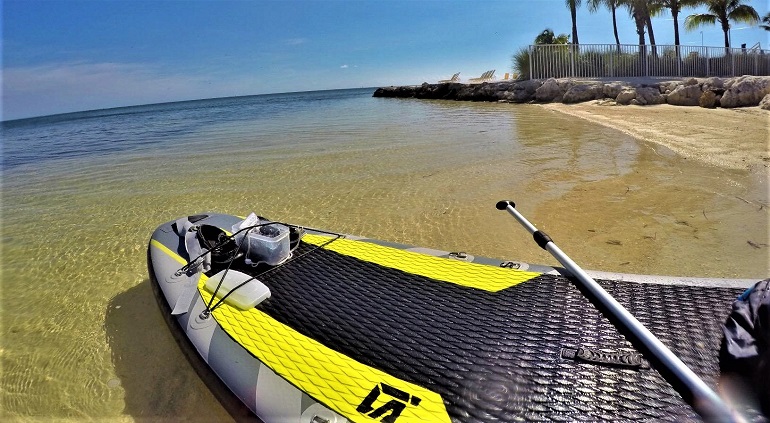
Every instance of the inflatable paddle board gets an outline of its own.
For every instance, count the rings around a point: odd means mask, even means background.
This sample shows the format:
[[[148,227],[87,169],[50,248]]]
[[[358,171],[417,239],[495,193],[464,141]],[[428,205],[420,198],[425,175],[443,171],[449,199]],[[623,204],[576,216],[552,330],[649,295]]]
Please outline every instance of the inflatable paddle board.
[[[348,422],[480,422],[610,420],[699,421],[699,415],[630,342],[578,289],[564,269],[403,245],[309,229],[261,218],[205,213],[165,223],[154,231],[148,249],[149,275],[161,308],[182,346],[194,352],[197,371],[212,374],[259,420],[266,422],[337,423]],[[608,293],[614,297],[712,388],[717,388],[721,326],[734,299],[755,281],[661,277],[589,272]]]

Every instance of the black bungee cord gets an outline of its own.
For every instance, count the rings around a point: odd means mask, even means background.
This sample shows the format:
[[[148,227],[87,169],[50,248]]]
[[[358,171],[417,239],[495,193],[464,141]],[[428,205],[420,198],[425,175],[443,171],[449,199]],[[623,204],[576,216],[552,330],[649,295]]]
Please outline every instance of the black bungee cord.
[[[320,248],[324,247],[344,236],[338,233],[312,228],[308,228],[276,221],[271,222],[261,223],[240,229],[216,244],[212,247],[207,249],[201,254],[176,271],[177,276],[188,272],[193,268],[197,268],[203,264],[197,262],[208,253],[215,252],[219,252],[221,248],[231,241],[235,241],[236,236],[242,232],[246,232],[237,244],[235,249],[233,249],[231,258],[208,303],[205,310],[201,313],[200,317],[205,319],[234,292],[248,283],[264,275],[272,272],[315,251]],[[235,287],[223,296],[212,306],[215,298],[242,245],[249,231],[262,226],[274,225],[276,224],[282,225],[290,228],[294,228],[302,231],[307,230],[324,234],[333,235],[334,237],[310,250],[303,253],[295,257],[290,256],[287,260],[256,275],[252,276]],[[299,247],[299,239],[296,246],[292,251]]]
[[[242,244],[251,230],[269,224],[268,222],[264,224],[260,224],[245,228],[235,232],[223,242],[216,245],[224,245],[229,241],[234,239],[236,235],[245,230],[246,231],[243,235],[233,251],[232,256],[228,262],[228,264],[214,291],[213,290],[212,296],[201,315],[206,318],[210,315],[213,310],[211,305],[216,297],[216,295],[221,286],[237,255],[241,248]]]
[[[324,247],[344,236],[340,234],[323,231],[316,231],[319,232],[334,235],[334,237],[310,250],[303,253],[295,257],[291,257],[287,260],[256,275],[252,276],[235,287],[219,299],[216,304],[212,307],[211,304],[215,298],[216,292],[213,294],[208,306],[204,312],[207,316],[210,314],[224,302],[226,298],[235,291],[253,280],[256,280],[264,275],[275,271],[292,262],[296,261],[320,248]],[[296,228],[305,229],[305,228],[294,226]],[[218,289],[222,282],[221,280],[217,288]],[[222,280],[224,280],[224,276],[223,274]]]

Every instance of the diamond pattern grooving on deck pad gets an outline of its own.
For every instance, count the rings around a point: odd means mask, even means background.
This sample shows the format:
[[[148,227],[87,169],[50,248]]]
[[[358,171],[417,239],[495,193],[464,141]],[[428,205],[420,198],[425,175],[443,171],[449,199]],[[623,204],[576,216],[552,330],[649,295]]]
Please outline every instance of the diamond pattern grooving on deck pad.
[[[457,422],[494,422],[528,420],[570,421],[633,420],[694,421],[699,419],[654,369],[639,371],[604,367],[560,358],[560,349],[585,347],[610,353],[635,351],[622,335],[562,276],[543,275],[498,291],[486,291],[437,280],[324,249],[302,244],[295,261],[259,278],[270,287],[273,296],[247,315],[248,319],[263,319],[264,323],[243,321],[237,341],[249,345],[257,358],[263,349],[275,349],[277,372],[302,389],[324,402],[352,401],[330,393],[325,399],[313,389],[314,384],[333,390],[335,384],[359,386],[364,396],[370,392],[364,384],[386,384],[395,379],[441,396],[450,419]],[[718,374],[717,353],[721,336],[719,326],[729,311],[731,302],[742,290],[600,281],[603,286],[712,387]],[[353,382],[347,379],[349,367],[354,362],[392,379],[364,378],[367,382]],[[314,356],[315,364],[306,366],[302,342],[312,342],[318,352],[346,357],[343,364]],[[235,318],[224,313],[233,310],[221,307],[213,314],[233,337]],[[337,411],[355,421],[368,419],[363,413]],[[269,340],[263,339],[265,333],[272,333]]]
[[[379,421],[356,411],[357,406],[367,397],[375,386],[386,385],[407,393],[413,398],[419,398],[419,405],[405,406],[398,417],[399,422],[450,422],[441,397],[428,389],[398,379],[381,371],[358,362],[299,333],[255,308],[243,311],[223,303],[214,310],[213,314],[219,324],[234,340],[245,348],[253,355],[291,383],[337,412],[356,421]],[[211,295],[203,288],[204,282],[198,285],[204,301],[209,301]],[[380,406],[384,404],[373,403]]]
[[[560,349],[586,347],[607,352],[636,352],[620,333],[564,277],[545,275],[494,293],[445,283],[322,249],[313,252],[263,279],[271,289],[274,297],[259,307],[280,322],[360,362],[441,394],[452,421],[577,420],[699,420],[692,410],[655,370],[639,371],[609,368],[561,359]],[[719,327],[740,289],[710,288],[600,281],[603,286],[698,374],[713,386],[718,372],[717,355],[721,334]]]

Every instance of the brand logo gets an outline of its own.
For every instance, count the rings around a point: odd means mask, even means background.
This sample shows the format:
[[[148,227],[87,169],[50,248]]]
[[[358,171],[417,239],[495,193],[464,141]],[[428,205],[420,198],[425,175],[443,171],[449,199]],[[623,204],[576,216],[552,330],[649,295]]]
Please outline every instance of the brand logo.
[[[358,406],[356,410],[361,413],[373,419],[379,419],[383,423],[395,423],[398,418],[408,405],[417,406],[421,403],[421,399],[408,393],[383,383],[380,383],[374,387]]]

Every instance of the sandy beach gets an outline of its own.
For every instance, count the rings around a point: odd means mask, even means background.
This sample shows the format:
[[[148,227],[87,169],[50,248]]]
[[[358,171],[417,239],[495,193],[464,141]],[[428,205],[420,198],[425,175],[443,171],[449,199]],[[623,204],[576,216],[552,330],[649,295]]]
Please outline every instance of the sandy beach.
[[[620,106],[611,102],[593,101],[584,103],[574,104],[551,103],[539,105],[544,108],[584,119],[588,121],[619,130],[638,139],[665,147],[687,159],[693,159],[707,164],[729,169],[747,169],[767,172],[770,168],[770,112],[755,107],[728,109],[708,109],[697,107],[686,107],[669,105],[641,106]]]
[[[561,116],[568,115],[620,131],[640,141],[645,152],[636,163],[634,172],[584,185],[537,209],[544,221],[557,222],[564,238],[580,241],[571,246],[582,261],[604,257],[604,262],[590,264],[595,268],[612,268],[633,273],[671,272],[726,277],[763,276],[770,270],[767,250],[770,236],[770,192],[767,185],[770,180],[770,113],[756,107],[729,109],[709,109],[668,105],[644,106],[618,106],[608,102],[595,101],[576,104],[549,103],[536,106]],[[622,252],[616,256],[612,246],[622,244]],[[709,246],[699,250],[693,247],[696,243],[703,246],[706,239]],[[562,204],[571,204],[570,210],[563,210]],[[596,213],[596,206],[601,204],[601,213]],[[661,172],[674,172],[660,178]],[[622,262],[612,257],[624,257]]]

